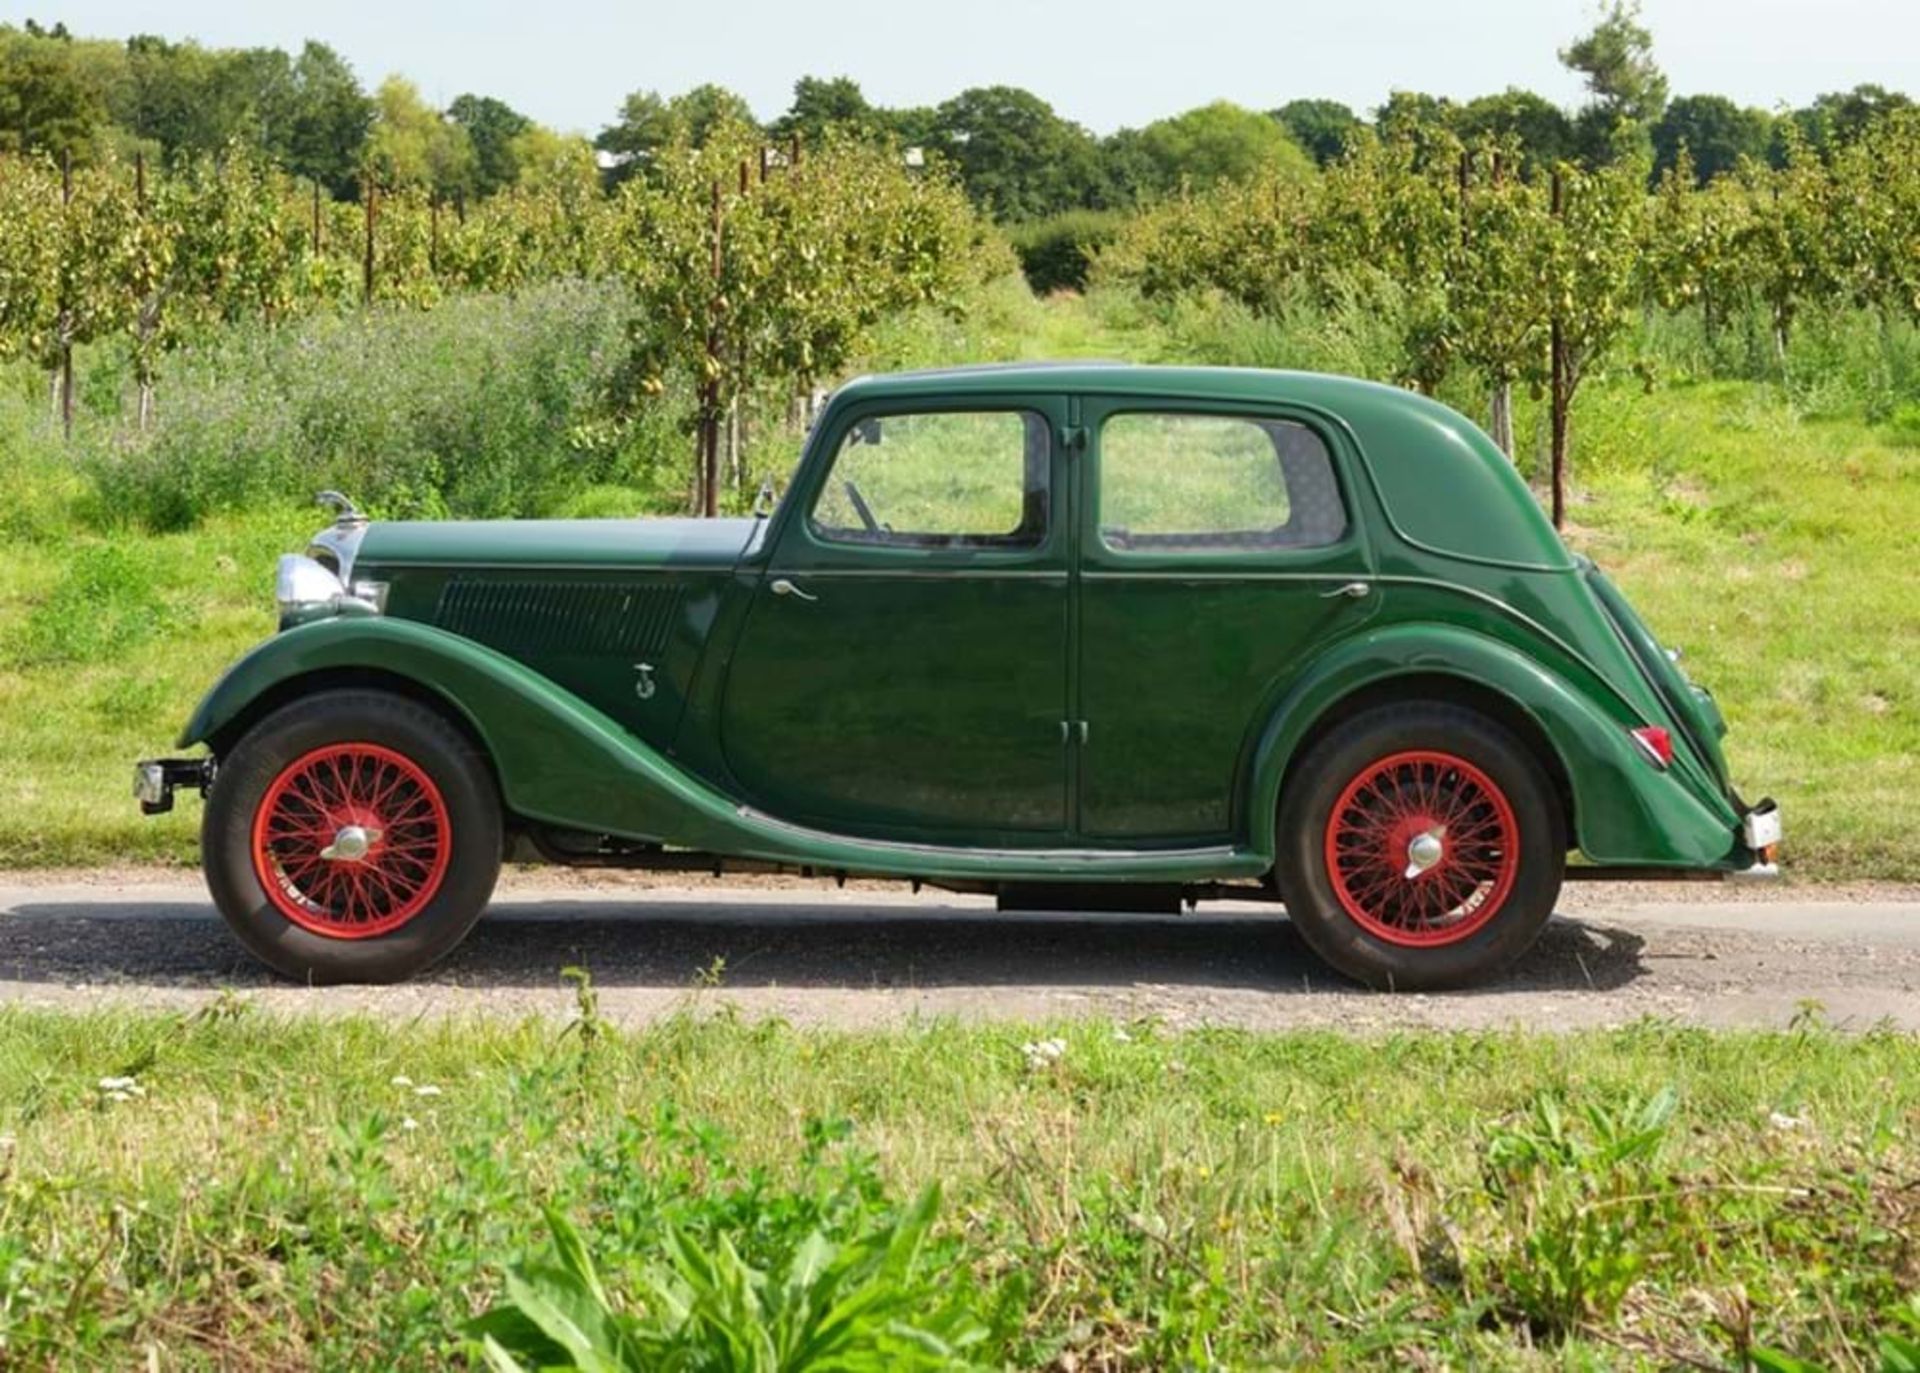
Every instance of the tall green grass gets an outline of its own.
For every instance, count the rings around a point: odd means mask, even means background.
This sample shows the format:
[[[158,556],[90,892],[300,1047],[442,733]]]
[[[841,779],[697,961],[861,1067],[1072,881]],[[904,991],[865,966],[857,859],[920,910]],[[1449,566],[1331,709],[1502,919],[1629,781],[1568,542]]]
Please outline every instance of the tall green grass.
[[[1648,1023],[1582,1035],[1171,1033],[1152,1023],[974,1027],[938,1022],[885,1033],[822,1032],[734,1021],[706,990],[676,1018],[632,1034],[601,1022],[587,996],[572,1022],[269,1020],[226,998],[193,1017],[0,1011],[0,1362],[12,1366],[438,1367],[468,1361],[483,1331],[534,1364],[559,1312],[617,1367],[772,1368],[741,1353],[820,1326],[822,1308],[839,1309],[868,1355],[888,1341],[997,1367],[1741,1367],[1765,1349],[1839,1368],[1874,1367],[1916,1316],[1920,1063],[1912,1036],[1834,1034],[1810,1015],[1791,1033],[1719,1034]],[[626,1347],[676,1358],[615,1360]]]

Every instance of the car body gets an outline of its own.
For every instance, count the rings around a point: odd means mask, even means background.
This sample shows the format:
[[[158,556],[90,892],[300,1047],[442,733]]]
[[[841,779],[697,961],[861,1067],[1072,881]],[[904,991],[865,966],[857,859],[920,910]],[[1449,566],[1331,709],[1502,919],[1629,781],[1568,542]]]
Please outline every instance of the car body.
[[[256,951],[295,976],[402,976],[452,944],[382,923],[419,894],[362,853],[368,823],[311,872],[370,882],[372,894],[313,897],[277,856],[379,819],[341,783],[312,785],[279,839],[258,826],[266,795],[299,760],[260,736],[333,701],[317,747],[368,743],[367,768],[407,752],[352,712],[379,698],[434,719],[507,848],[565,862],[665,867],[753,863],[910,879],[1044,903],[1056,898],[1118,906],[1233,893],[1281,896],[1308,941],[1346,972],[1384,986],[1444,985],[1480,975],[1523,950],[1549,912],[1570,851],[1578,874],[1684,875],[1768,871],[1779,823],[1771,803],[1748,807],[1731,786],[1713,699],[1685,678],[1600,571],[1567,551],[1508,460],[1470,421],[1435,401],[1395,388],[1327,375],[1235,369],[1026,364],[859,378],[828,399],[778,507],[749,519],[370,523],[351,509],[281,571],[282,628],[214,686],[179,738],[211,759],[142,764],[143,799],[160,809],[179,780],[210,789],[206,862],[221,907]],[[460,840],[431,806],[440,846],[413,839],[438,864]],[[431,768],[387,779],[407,796],[433,790]],[[252,743],[265,750],[244,778],[231,765]],[[445,924],[462,935],[486,899]],[[1370,909],[1366,885],[1393,887]]]

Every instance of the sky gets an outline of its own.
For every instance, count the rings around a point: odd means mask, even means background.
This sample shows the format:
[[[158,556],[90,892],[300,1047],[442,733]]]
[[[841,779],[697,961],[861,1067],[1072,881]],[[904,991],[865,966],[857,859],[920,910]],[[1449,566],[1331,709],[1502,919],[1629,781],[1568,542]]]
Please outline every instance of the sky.
[[[1593,0],[1054,0],[966,0],[932,5],[874,0],[721,0],[627,3],[612,0],[334,0],[313,5],[236,0],[43,0],[39,5],[0,0],[0,22],[63,20],[77,35],[117,38],[144,31],[221,46],[297,46],[311,36],[340,50],[370,89],[391,72],[409,76],[436,105],[467,91],[495,96],[551,127],[591,134],[611,120],[626,92],[644,88],[671,94],[711,80],[741,92],[764,120],[781,113],[799,76],[852,76],[877,105],[934,104],[971,85],[1025,86],[1102,135],[1221,98],[1264,110],[1301,97],[1330,97],[1366,112],[1397,88],[1462,98],[1522,85],[1567,106],[1580,102],[1581,86],[1557,61],[1556,51],[1594,22]],[[1675,95],[1713,91],[1762,108],[1805,103],[1818,93],[1873,82],[1920,95],[1920,0],[1644,0],[1643,15]]]

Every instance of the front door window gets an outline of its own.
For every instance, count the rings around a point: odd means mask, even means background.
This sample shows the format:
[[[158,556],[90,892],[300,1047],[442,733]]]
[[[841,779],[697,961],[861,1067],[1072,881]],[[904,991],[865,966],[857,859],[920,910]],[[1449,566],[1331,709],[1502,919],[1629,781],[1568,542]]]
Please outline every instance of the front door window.
[[[1024,411],[960,411],[877,416],[859,421],[847,429],[810,516],[812,532],[823,541],[928,548],[1032,548],[1044,541],[1047,526],[1048,424],[1042,415]]]

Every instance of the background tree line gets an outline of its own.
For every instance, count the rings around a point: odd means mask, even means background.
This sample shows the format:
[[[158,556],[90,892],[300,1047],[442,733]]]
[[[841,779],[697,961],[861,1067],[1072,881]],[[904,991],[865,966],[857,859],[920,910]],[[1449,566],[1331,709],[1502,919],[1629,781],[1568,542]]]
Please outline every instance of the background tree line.
[[[1333,164],[1357,134],[1507,141],[1529,162],[1597,167],[1644,155],[1655,179],[1677,163],[1684,148],[1700,184],[1748,159],[1783,167],[1796,147],[1826,159],[1882,116],[1912,101],[1871,84],[1827,94],[1800,108],[1767,112],[1710,92],[1671,96],[1633,6],[1618,3],[1559,57],[1587,81],[1591,99],[1573,111],[1518,87],[1461,102],[1398,90],[1368,116],[1330,99],[1295,98],[1264,111],[1219,102],[1102,137],[1060,114],[1040,95],[1010,86],[973,87],[935,106],[891,108],[873,104],[850,77],[802,77],[786,110],[763,126],[769,139],[817,141],[830,128],[946,160],[977,207],[1015,226],[1068,212],[1130,210],[1179,190]],[[422,189],[448,200],[480,198],[531,179],[588,175],[598,150],[609,184],[643,173],[659,151],[678,141],[700,148],[717,129],[761,123],[742,96],[713,84],[670,96],[643,89],[630,94],[591,142],[546,128],[497,98],[470,92],[435,110],[405,78],[391,77],[369,92],[337,51],[311,40],[296,54],[276,48],[221,49],[144,34],[120,40],[89,39],[30,21],[22,27],[0,26],[0,152],[43,152],[84,165],[107,156],[169,162],[243,145],[296,177],[317,181],[337,198],[354,198],[370,171],[386,189]]]
[[[1590,91],[1573,112],[1518,89],[1462,103],[1398,91],[1367,120],[1335,102],[1302,99],[1264,113],[1220,102],[1099,139],[1024,90],[970,89],[933,108],[875,107],[851,79],[802,78],[786,113],[763,125],[740,96],[712,84],[670,97],[635,91],[594,141],[545,129],[497,99],[466,93],[438,111],[398,76],[369,94],[329,48],[218,50],[142,36],[114,44],[38,27],[0,28],[0,357],[25,357],[52,379],[53,408],[72,428],[74,348],[108,341],[128,351],[144,431],[167,354],[221,327],[376,302],[429,308],[453,293],[512,293],[544,282],[616,280],[633,306],[615,421],[624,424],[662,394],[700,437],[696,501],[712,508],[725,477],[743,483],[744,428],[836,376],[887,318],[920,305],[963,312],[973,290],[1019,261],[1035,289],[1103,283],[1158,310],[1219,301],[1262,318],[1365,319],[1370,351],[1342,368],[1439,393],[1451,378],[1474,377],[1495,440],[1514,454],[1514,391],[1549,397],[1557,511],[1573,395],[1636,316],[1697,316],[1710,345],[1730,328],[1768,339],[1771,372],[1785,376],[1792,333],[1806,310],[1839,306],[1873,315],[1885,336],[1920,319],[1920,112],[1904,97],[1866,86],[1774,115],[1709,96],[1672,99],[1635,10],[1618,4],[1559,54]]]

